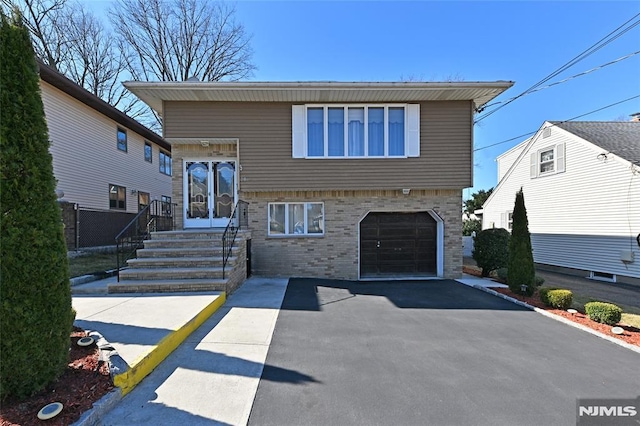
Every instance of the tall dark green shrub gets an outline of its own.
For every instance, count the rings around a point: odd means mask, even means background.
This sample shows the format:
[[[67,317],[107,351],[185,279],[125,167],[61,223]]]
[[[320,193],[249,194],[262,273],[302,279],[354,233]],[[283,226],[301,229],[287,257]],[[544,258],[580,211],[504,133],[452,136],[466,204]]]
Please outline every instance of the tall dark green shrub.
[[[515,203],[513,213],[513,224],[509,249],[509,259],[507,283],[511,291],[521,294],[529,295],[533,294],[535,287],[535,273],[530,235],[528,227],[528,221],[523,192],[521,188],[516,195]],[[526,286],[526,289],[522,290],[522,285]]]
[[[509,245],[510,235],[507,230],[500,228],[482,230],[477,233],[474,239],[474,249],[472,253],[473,258],[482,269],[482,276],[488,276],[491,271],[501,268],[506,267],[509,259]]]
[[[68,359],[69,339],[72,325],[71,300],[67,257],[60,212],[56,199],[52,162],[36,64],[28,32],[19,16],[8,17],[2,13],[0,32],[0,171],[1,244],[0,325],[0,399],[8,396],[25,397],[43,388],[58,377],[64,369]]]

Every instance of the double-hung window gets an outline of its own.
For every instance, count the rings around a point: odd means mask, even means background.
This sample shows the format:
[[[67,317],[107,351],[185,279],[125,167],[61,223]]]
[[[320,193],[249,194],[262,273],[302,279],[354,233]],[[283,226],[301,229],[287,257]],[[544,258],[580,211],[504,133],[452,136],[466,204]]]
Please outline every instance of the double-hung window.
[[[172,164],[171,155],[160,150],[159,155],[159,169],[160,173],[171,176],[172,172]]]
[[[121,186],[110,184],[109,187],[109,205],[110,209],[126,210],[126,188]]]
[[[530,177],[535,178],[565,172],[565,143],[559,143],[559,144],[548,146],[531,153],[530,160]]]
[[[145,141],[144,148],[144,158],[146,162],[152,163],[152,154],[153,152],[151,143]]]
[[[268,210],[269,214],[268,223],[268,232],[270,236],[303,235],[320,236],[324,234],[324,203],[306,202],[308,203],[269,203]]]
[[[117,148],[122,151],[127,152],[128,147],[127,140],[127,131],[119,127],[117,129]]]
[[[418,157],[420,152],[419,104],[390,104],[386,105],[293,105],[293,158],[341,158]]]

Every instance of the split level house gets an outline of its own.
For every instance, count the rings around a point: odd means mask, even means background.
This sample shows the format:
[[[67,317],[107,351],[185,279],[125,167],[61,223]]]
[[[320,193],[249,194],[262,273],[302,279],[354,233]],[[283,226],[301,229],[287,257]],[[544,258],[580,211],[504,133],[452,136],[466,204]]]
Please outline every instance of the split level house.
[[[172,173],[171,146],[162,137],[78,85],[47,65],[39,61],[40,87],[49,134],[54,174],[57,181],[57,192],[62,198],[67,244],[69,248],[109,245],[115,245],[114,237],[138,212],[153,200],[160,200],[171,204],[171,177]]]
[[[172,200],[177,203],[176,228],[185,231],[225,229],[236,204],[245,202],[250,245],[251,272],[262,275],[329,278],[353,280],[386,277],[432,277],[453,278],[461,275],[462,260],[461,211],[463,189],[472,185],[473,111],[508,89],[513,82],[391,83],[288,82],[188,82],[128,82],[124,85],[163,117],[163,137],[171,144],[174,164]]]
[[[533,250],[534,261],[541,267],[603,280],[640,284],[640,121],[623,122],[545,122],[533,136],[497,158],[498,184],[483,206],[483,229],[497,227],[511,230],[512,214],[516,193],[521,187],[524,193]]]

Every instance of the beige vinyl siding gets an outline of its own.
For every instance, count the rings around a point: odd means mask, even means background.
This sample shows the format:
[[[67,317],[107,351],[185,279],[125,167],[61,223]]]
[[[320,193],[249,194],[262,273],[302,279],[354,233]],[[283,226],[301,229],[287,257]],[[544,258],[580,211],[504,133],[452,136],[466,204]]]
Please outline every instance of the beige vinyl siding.
[[[49,84],[41,81],[42,97],[49,131],[50,149],[53,159],[54,174],[58,182],[57,188],[64,192],[64,200],[74,203],[86,208],[109,210],[109,183],[126,187],[127,212],[138,212],[138,195],[130,193],[132,189],[149,193],[151,200],[158,199],[163,195],[171,196],[171,177],[159,173],[159,147],[152,142],[153,164],[144,160],[144,138],[103,115]],[[127,130],[127,153],[117,149],[116,137],[118,126]]]
[[[604,150],[554,126],[549,137],[536,139],[484,206],[483,228],[498,227],[507,227],[503,221],[506,212],[513,210],[516,192],[522,187],[524,192],[535,262],[588,270],[597,270],[631,276],[640,276],[640,249],[634,241],[640,227],[640,175],[632,173],[627,162],[609,153],[607,161],[597,158]],[[566,149],[566,172],[530,178],[530,154],[563,142]],[[636,262],[626,265],[620,261],[620,252],[633,249]]]
[[[421,152],[419,158],[385,159],[292,159],[292,103],[186,102],[164,102],[164,112],[165,138],[239,138],[238,152],[242,169],[239,188],[243,191],[305,190],[392,189],[406,188],[419,189],[460,189],[471,185],[471,113],[471,103],[466,101],[422,102],[420,109]]]

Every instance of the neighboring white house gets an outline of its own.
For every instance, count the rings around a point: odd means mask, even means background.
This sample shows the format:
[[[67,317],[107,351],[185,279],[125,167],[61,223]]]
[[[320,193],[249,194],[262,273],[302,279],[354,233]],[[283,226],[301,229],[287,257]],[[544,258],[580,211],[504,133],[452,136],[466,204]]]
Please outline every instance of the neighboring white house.
[[[483,206],[483,229],[495,227],[511,229],[513,207],[517,190],[523,189],[532,241],[534,261],[542,267],[556,267],[565,272],[573,272],[593,278],[640,284],[640,121],[625,122],[545,122],[535,135],[497,158],[499,183]]]
[[[152,199],[167,200],[171,195],[171,146],[162,138],[135,120],[100,99],[46,65],[39,63],[40,73],[40,85],[51,144],[50,149],[53,159],[54,175],[58,182],[57,189],[64,193],[64,200],[86,208],[137,213],[141,205],[149,204]]]

